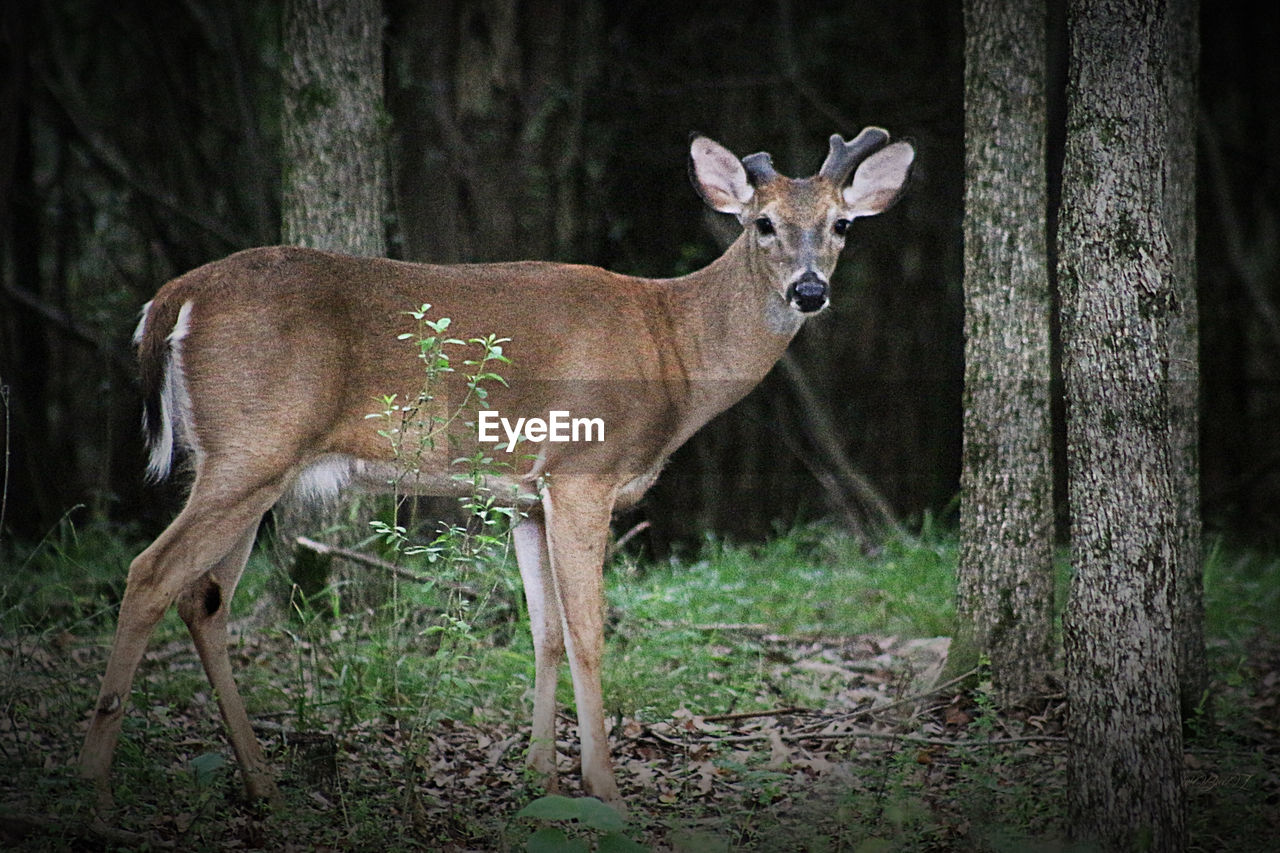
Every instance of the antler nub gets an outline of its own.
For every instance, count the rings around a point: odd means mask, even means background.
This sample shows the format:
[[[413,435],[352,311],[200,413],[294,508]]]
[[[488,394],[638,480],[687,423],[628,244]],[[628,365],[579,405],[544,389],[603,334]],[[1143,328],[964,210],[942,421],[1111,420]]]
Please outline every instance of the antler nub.
[[[855,167],[865,158],[889,141],[889,134],[883,129],[876,127],[866,127],[851,141],[845,142],[840,134],[833,134],[829,140],[830,152],[818,173],[819,177],[825,178],[838,185],[843,184]]]
[[[773,165],[770,153],[764,152],[759,152],[742,158],[742,162],[752,186],[758,186],[773,180],[779,176]]]

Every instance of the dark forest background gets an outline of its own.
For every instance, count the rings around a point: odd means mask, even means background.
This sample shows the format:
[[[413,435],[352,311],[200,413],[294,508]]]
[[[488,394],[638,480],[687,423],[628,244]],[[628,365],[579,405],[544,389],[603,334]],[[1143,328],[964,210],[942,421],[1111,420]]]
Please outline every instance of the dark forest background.
[[[754,539],[801,520],[831,515],[855,526],[875,517],[866,482],[906,521],[954,514],[959,479],[962,359],[962,25],[958,3],[528,2],[386,2],[386,8],[386,124],[394,187],[387,231],[393,257],[441,262],[540,258],[592,263],[625,272],[668,277],[700,266],[719,253],[727,224],[705,211],[686,179],[687,137],[696,128],[742,154],[768,149],[784,174],[811,174],[825,156],[827,135],[876,124],[915,141],[919,154],[910,192],[894,211],[857,223],[836,278],[832,310],[808,324],[792,348],[793,370],[781,369],[681,450],[641,508],[654,548],[695,541],[706,531]],[[0,368],[8,451],[3,526],[19,538],[39,538],[70,510],[159,530],[175,508],[176,491],[144,485],[138,395],[129,340],[140,307],[167,278],[236,250],[279,241],[280,4],[253,0],[122,2],[9,0],[0,14]],[[1280,167],[1280,12],[1207,3],[1203,14],[1198,173],[1204,508],[1209,528],[1271,543],[1280,537]],[[1066,37],[1060,10],[1050,20],[1051,177],[1061,156]]]

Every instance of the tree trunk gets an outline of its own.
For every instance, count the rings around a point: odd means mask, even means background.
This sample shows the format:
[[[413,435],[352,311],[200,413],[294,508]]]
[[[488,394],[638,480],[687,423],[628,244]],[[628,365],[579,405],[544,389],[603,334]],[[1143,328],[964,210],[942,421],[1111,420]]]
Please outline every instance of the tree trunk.
[[[1068,797],[1072,834],[1109,850],[1182,850],[1186,844],[1183,763],[1173,631],[1173,608],[1179,537],[1170,455],[1169,331],[1180,308],[1174,292],[1162,188],[1168,131],[1166,28],[1163,5],[1133,0],[1105,4],[1076,0],[1068,7],[1071,47],[1060,247],[1063,352],[1067,405],[1068,477],[1074,573],[1064,627],[1068,700]]]
[[[382,5],[378,0],[350,0],[334,3],[311,0],[287,0],[283,10],[282,45],[283,106],[282,123],[282,240],[287,243],[368,256],[386,255],[385,220],[388,192],[383,95]],[[331,558],[296,546],[296,537],[303,534],[334,543],[341,528],[355,526],[362,534],[370,513],[358,509],[352,518],[339,504],[309,504],[286,496],[274,510],[278,535],[293,583],[310,596],[330,583]],[[365,579],[357,586],[366,600],[378,600],[383,594]]]
[[[386,254],[384,217],[388,198],[383,92],[382,6],[378,0],[349,0],[333,4],[316,0],[287,0],[284,10],[282,63],[284,96],[283,123],[282,236],[285,243],[378,257]]]
[[[980,651],[988,655],[999,702],[1017,705],[1033,696],[1052,660],[1053,570],[1053,500],[1050,401],[1050,296],[1045,224],[1047,197],[1046,183],[1045,14],[1044,0],[965,0],[965,364],[964,431],[957,639],[953,646],[951,670],[967,669]]]
[[[1185,719],[1208,714],[1208,670],[1205,652],[1199,446],[1200,431],[1199,324],[1196,242],[1196,155],[1197,71],[1199,51],[1198,0],[1171,0],[1168,9],[1169,45],[1169,149],[1165,175],[1165,227],[1170,239],[1174,296],[1181,310],[1169,314],[1170,437],[1173,485],[1178,514],[1178,567],[1174,619],[1182,714]]]

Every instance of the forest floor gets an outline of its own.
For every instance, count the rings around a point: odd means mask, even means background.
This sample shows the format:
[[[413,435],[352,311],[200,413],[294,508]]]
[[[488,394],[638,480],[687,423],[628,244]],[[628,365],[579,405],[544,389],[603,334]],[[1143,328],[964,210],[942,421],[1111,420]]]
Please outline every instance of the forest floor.
[[[624,593],[610,611],[610,653],[618,670],[636,669],[632,676],[606,676],[606,692],[623,696],[610,721],[615,766],[631,814],[624,826],[584,806],[577,787],[575,725],[566,711],[558,723],[562,791],[568,799],[546,800],[523,764],[528,736],[527,660],[513,633],[471,631],[465,649],[427,631],[407,630],[399,643],[365,619],[318,618],[306,625],[267,620],[268,606],[256,606],[232,628],[231,655],[286,806],[272,810],[246,802],[207,684],[180,624],[163,623],[140,671],[115,766],[116,810],[107,822],[93,820],[87,786],[76,778],[74,762],[104,662],[110,618],[46,620],[43,629],[0,633],[0,848],[29,850],[142,849],[395,850],[642,850],[711,851],[1068,850],[1063,695],[1051,682],[1035,706],[1010,712],[996,709],[981,674],[950,683],[941,680],[947,638],[890,633],[784,630],[754,621],[672,623],[653,596],[676,576]],[[1263,630],[1213,640],[1215,721],[1187,740],[1189,815],[1194,850],[1273,850],[1280,835],[1280,634]],[[460,700],[423,702],[421,684],[369,685],[387,674],[361,665],[387,655],[413,668],[415,643],[425,660],[448,660],[426,678],[462,695]],[[486,693],[458,675],[483,672],[509,683],[507,692]],[[658,668],[667,668],[670,682],[644,681]],[[719,693],[721,679],[750,689]],[[410,700],[366,702],[371,694]]]

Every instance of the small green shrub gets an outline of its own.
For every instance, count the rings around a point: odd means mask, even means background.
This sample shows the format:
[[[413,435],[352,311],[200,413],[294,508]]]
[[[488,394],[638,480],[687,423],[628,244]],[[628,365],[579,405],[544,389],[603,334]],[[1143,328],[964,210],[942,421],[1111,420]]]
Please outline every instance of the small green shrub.
[[[547,795],[534,800],[516,813],[515,819],[527,819],[540,825],[522,841],[524,849],[531,853],[587,853],[592,850],[601,853],[647,853],[648,848],[633,841],[624,834],[626,822],[610,807],[593,797],[570,798],[558,795]]]

